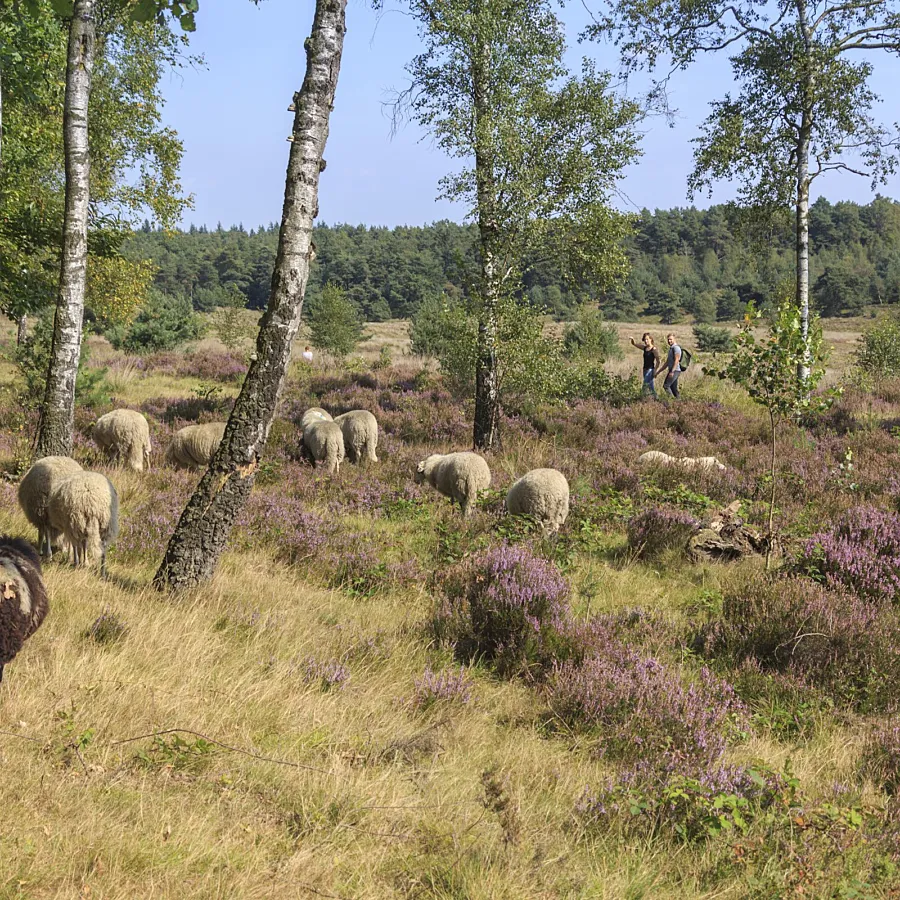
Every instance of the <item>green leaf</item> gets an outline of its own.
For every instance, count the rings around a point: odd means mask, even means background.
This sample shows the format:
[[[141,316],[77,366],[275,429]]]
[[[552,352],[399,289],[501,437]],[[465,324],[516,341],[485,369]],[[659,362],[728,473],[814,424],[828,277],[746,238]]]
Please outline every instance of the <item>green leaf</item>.
[[[152,20],[158,11],[158,5],[156,0],[139,0],[132,13],[132,17],[135,21],[142,22],[146,22]]]
[[[180,23],[183,30],[187,32],[192,32],[196,30],[196,27],[194,13],[186,13],[180,17]]]
[[[51,0],[51,4],[55,13],[60,16],[65,17],[71,17],[74,12],[74,0]],[[35,11],[39,7],[39,4],[34,4]]]

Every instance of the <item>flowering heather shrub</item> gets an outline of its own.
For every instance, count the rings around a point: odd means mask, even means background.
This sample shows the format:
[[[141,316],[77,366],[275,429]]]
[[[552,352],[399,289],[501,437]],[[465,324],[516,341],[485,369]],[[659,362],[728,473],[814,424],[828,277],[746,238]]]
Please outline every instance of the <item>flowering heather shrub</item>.
[[[150,558],[156,560],[162,556],[177,522],[193,490],[194,484],[190,473],[166,471],[149,473],[145,478],[142,486],[147,492],[120,514],[120,534],[110,549],[115,558],[132,560]]]
[[[414,692],[410,702],[415,706],[421,709],[427,709],[439,703],[455,703],[466,704],[470,701],[474,685],[465,667],[461,667],[457,672],[446,670],[436,673],[428,665],[420,678],[414,679]]]
[[[727,658],[733,663],[754,662],[764,671],[778,672],[792,676],[802,683],[824,691],[835,699],[863,710],[891,709],[897,705],[896,685],[900,679],[900,615],[888,604],[863,600],[846,589],[823,586],[803,577],[783,577],[777,580],[760,580],[738,594],[725,597],[723,619],[706,628],[698,638],[697,648],[706,655]]]
[[[85,631],[83,636],[102,645],[114,643],[124,637],[129,629],[123,620],[114,613],[107,610],[98,617]]]
[[[357,536],[349,535],[337,541],[322,557],[321,571],[325,574],[327,584],[340,588],[355,596],[367,598],[389,587],[396,589],[416,584],[422,581],[423,576],[415,558],[397,562],[384,560],[378,548],[371,544],[367,545]]]
[[[247,364],[240,355],[231,351],[219,352],[208,350],[199,350],[189,354],[172,351],[161,351],[143,359],[138,358],[138,368],[152,373],[178,377],[192,377],[200,379],[231,383],[243,377],[247,371]]]
[[[483,551],[452,569],[443,584],[445,598],[436,615],[435,627],[439,637],[455,644],[457,654],[463,661],[483,657],[492,662],[501,674],[511,675],[533,666],[546,666],[570,621],[568,602],[570,590],[568,583],[551,562],[535,556],[525,547],[504,545]]]
[[[254,491],[240,513],[237,523],[230,536],[232,546],[247,550],[262,546],[273,546],[279,559],[291,564],[305,562],[315,557],[326,545],[333,527],[316,514],[308,512],[303,501],[276,491]]]
[[[895,603],[900,601],[900,515],[871,507],[857,507],[847,512],[833,528],[813,536],[807,543],[799,557],[799,566],[808,574],[828,584],[845,586],[861,597],[876,601],[882,600]]]
[[[746,725],[746,711],[731,686],[703,668],[697,681],[685,687],[678,671],[613,639],[601,652],[579,663],[570,661],[556,667],[547,686],[550,707],[561,720],[576,729],[586,729],[598,735],[601,750],[617,758],[653,761],[669,758],[685,760],[698,771],[720,760],[725,750],[728,736],[740,725]]]
[[[322,691],[327,692],[335,688],[342,690],[351,676],[348,669],[339,659],[319,660],[314,657],[308,657],[303,661],[291,664],[290,671],[297,671],[304,682],[311,685],[317,683]]]
[[[684,550],[690,537],[700,527],[700,523],[694,516],[680,510],[666,507],[654,507],[644,511],[631,519],[627,525],[628,544],[639,556],[654,558],[669,550]]]
[[[861,766],[864,774],[871,778],[878,787],[895,797],[900,791],[900,719],[894,717],[879,725],[869,736],[864,747]]]

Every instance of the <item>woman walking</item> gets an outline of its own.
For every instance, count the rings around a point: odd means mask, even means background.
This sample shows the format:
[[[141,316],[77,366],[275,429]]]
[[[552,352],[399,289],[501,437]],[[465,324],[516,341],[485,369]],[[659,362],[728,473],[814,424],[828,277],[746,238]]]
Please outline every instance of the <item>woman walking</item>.
[[[638,349],[643,351],[643,359],[642,374],[643,380],[642,393],[651,395],[655,398],[657,397],[654,380],[656,375],[657,369],[660,365],[660,354],[654,343],[651,333],[643,333],[641,344],[636,342],[632,336],[630,340],[631,345]]]

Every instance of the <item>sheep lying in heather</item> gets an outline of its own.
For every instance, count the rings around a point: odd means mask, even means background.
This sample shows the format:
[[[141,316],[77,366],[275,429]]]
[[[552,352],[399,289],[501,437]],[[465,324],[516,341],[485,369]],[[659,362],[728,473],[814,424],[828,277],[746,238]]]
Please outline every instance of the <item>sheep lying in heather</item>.
[[[332,416],[324,409],[317,407],[313,407],[306,410],[301,419],[300,428],[303,432],[308,425],[316,421],[333,421]]]
[[[33,634],[42,623],[49,609],[49,603],[42,577],[40,559],[34,548],[24,540],[0,535],[0,681],[5,666],[14,659],[26,640]]]
[[[714,456],[709,456],[696,458],[686,457],[676,458],[660,451],[647,451],[638,458],[637,463],[642,466],[678,466],[688,471],[702,470],[707,471],[725,471],[727,467]]]
[[[204,468],[209,466],[221,442],[226,427],[225,423],[207,423],[187,426],[175,433],[167,449],[166,460],[171,464],[179,468]]]
[[[87,564],[99,560],[101,573],[106,573],[106,550],[118,535],[118,497],[115,488],[106,476],[99,473],[82,471],[74,474],[58,483],[54,488],[49,499],[49,516],[52,527],[62,532],[70,548],[73,562],[76,566]]]
[[[301,436],[303,445],[310,453],[316,467],[325,466],[329,474],[337,474],[341,463],[345,457],[345,447],[341,426],[331,420],[313,418],[308,420]]]
[[[475,452],[466,451],[447,454],[434,454],[419,462],[415,476],[415,483],[420,484],[426,481],[440,493],[459,503],[464,516],[470,515],[479,494],[490,486],[491,475],[487,462]]]
[[[339,425],[342,431],[345,449],[350,462],[356,464],[361,463],[363,459],[373,462],[378,462],[376,451],[378,439],[378,424],[374,415],[366,410],[354,410],[338,416],[333,421]]]
[[[27,519],[38,530],[38,546],[40,553],[48,557],[52,556],[54,548],[59,546],[61,533],[51,526],[48,508],[50,494],[57,484],[74,473],[82,471],[82,467],[73,459],[63,456],[50,456],[38,460],[27,472],[20,483],[18,490],[18,501]]]
[[[151,447],[149,427],[146,419],[141,413],[126,409],[118,409],[101,416],[94,425],[93,436],[96,443],[114,462],[124,464],[135,471],[143,471],[145,463],[149,471]]]
[[[569,509],[569,485],[564,475],[557,470],[549,468],[540,468],[528,472],[514,483],[507,492],[505,504],[507,511],[512,515],[528,515],[537,520],[545,532],[556,533],[568,517]]]

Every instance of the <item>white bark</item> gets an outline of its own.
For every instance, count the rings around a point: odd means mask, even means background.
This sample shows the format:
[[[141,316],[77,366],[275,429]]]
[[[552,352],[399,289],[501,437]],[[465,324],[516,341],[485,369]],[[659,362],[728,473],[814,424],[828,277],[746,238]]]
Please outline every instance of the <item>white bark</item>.
[[[90,162],[88,134],[88,113],[95,48],[94,0],[76,0],[69,33],[64,111],[64,132],[66,187],[61,272],[49,369],[37,445],[37,456],[69,455],[72,449],[74,421],[75,384],[80,356],[86,281]]]

